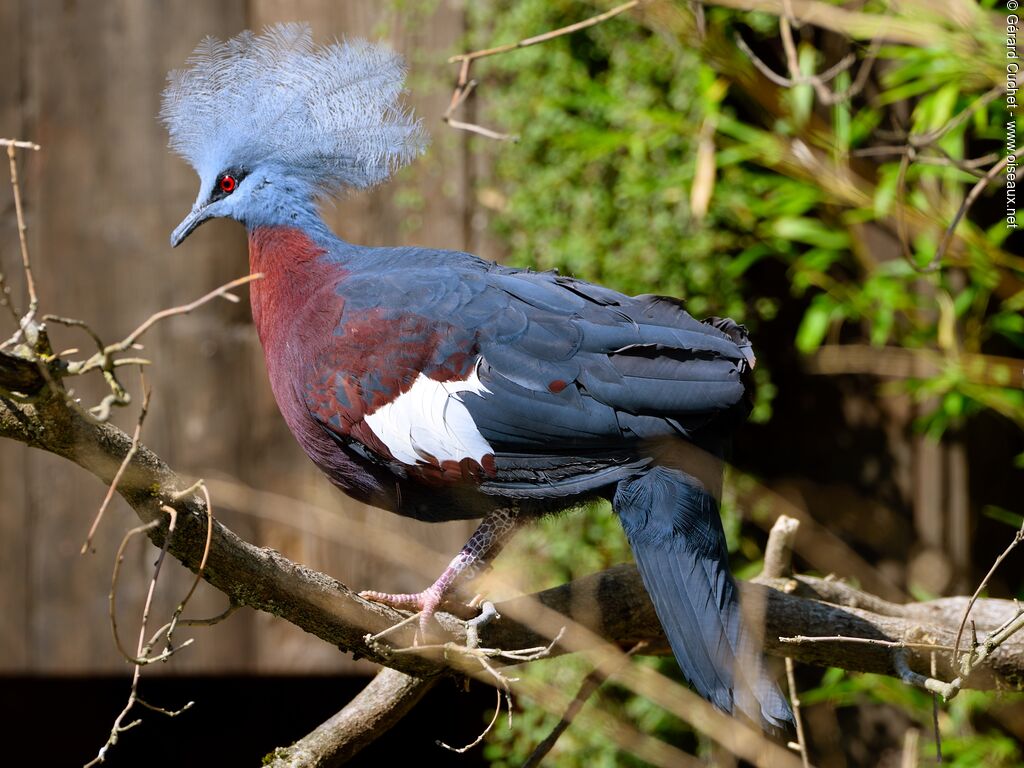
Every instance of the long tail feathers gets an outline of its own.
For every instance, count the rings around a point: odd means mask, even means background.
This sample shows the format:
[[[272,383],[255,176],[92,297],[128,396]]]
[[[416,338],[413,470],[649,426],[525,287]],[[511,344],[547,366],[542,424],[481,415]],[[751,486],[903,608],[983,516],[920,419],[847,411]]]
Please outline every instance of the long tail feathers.
[[[613,501],[632,548],[642,579],[683,673],[700,695],[727,713],[740,712],[769,731],[784,731],[792,724],[792,713],[778,686],[763,667],[763,658],[742,621],[737,589],[728,568],[724,534],[715,499],[678,470],[656,467],[643,475],[619,484]]]

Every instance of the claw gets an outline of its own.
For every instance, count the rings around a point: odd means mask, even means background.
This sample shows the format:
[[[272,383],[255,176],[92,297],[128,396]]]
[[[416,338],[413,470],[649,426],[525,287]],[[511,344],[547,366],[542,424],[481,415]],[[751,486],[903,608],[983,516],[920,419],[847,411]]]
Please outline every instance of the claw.
[[[358,593],[362,598],[398,609],[412,610],[419,613],[419,630],[416,636],[425,638],[430,621],[441,604],[443,596],[441,592],[433,586],[421,592],[413,594],[394,594],[375,591],[365,591]]]
[[[425,638],[431,618],[441,609],[465,620],[475,618],[479,612],[476,607],[451,599],[465,584],[478,576],[487,566],[486,559],[500,551],[502,545],[521,522],[514,510],[501,509],[491,512],[459,553],[435,582],[423,592],[411,594],[395,594],[372,591],[365,591],[358,593],[365,599],[398,609],[418,611],[419,629],[417,637]]]

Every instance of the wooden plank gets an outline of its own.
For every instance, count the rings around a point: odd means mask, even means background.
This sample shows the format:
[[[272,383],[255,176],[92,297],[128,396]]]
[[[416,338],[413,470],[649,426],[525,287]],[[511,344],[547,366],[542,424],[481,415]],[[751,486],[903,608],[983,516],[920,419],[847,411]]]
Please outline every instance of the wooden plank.
[[[27,487],[21,480],[26,470],[27,448],[0,440],[0,671],[25,668],[30,653],[26,628],[29,620],[29,598],[26,587],[28,560],[24,540],[32,521],[28,513]],[[0,48],[0,70],[6,74],[0,80],[0,135],[6,138],[23,138],[26,134],[21,90],[24,16],[21,4],[4,2],[0,7],[0,29],[8,31],[8,39]],[[0,178],[0,269],[12,290],[17,307],[23,312],[25,305],[17,253],[17,232],[6,162]],[[0,307],[0,336],[6,339],[16,326],[5,308]],[[25,153],[19,153],[19,160],[23,169]]]
[[[18,12],[20,33],[4,46],[20,46],[19,95],[0,91],[5,115],[13,108],[28,135],[46,147],[24,166],[31,245],[44,310],[88,319],[105,339],[117,338],[155,309],[191,298],[226,276],[245,272],[244,243],[235,231],[216,234],[221,258],[203,263],[171,257],[166,237],[182,210],[171,203],[193,182],[187,169],[166,156],[164,132],[154,119],[168,66],[180,63],[203,33],[234,31],[245,16],[242,2],[213,4],[110,2],[66,3],[50,0],[4,5],[4,13]],[[124,530],[136,521],[122,505],[113,507],[96,540],[97,555],[83,558],[77,552],[105,489],[95,479],[52,457],[24,451],[21,466],[5,461],[13,449],[4,445],[4,498],[12,501],[0,510],[5,533],[22,521],[16,540],[27,560],[22,578],[4,576],[4,592],[23,596],[28,608],[22,622],[24,651],[0,654],[3,671],[62,672],[112,672],[126,669],[111,644],[106,606],[113,556]],[[161,361],[149,378],[156,392],[147,438],[173,461],[196,451],[176,427],[192,402],[206,403],[218,389],[210,374],[185,372],[183,349],[197,344],[175,332],[159,331],[148,340]],[[121,593],[126,644],[135,644],[131,616],[137,616],[153,559],[153,550],[138,544],[127,557]],[[238,658],[238,649],[224,648],[221,653],[181,655],[179,669],[218,669],[222,659]],[[53,331],[56,347],[89,347],[80,332]],[[169,574],[166,586],[179,596],[189,581],[187,573]],[[88,402],[101,392],[93,382],[75,382],[76,391]],[[221,634],[225,645],[244,640],[243,624]],[[119,414],[119,423],[130,428],[134,414]],[[124,380],[135,388],[134,374]]]
[[[450,73],[444,62],[462,31],[462,10],[447,3],[413,21],[368,2],[222,3],[40,2],[23,1],[0,8],[2,28],[22,31],[0,56],[14,75],[0,85],[0,116],[11,129],[44,144],[45,150],[24,165],[31,243],[44,310],[87,319],[105,339],[116,339],[156,309],[183,303],[248,270],[243,231],[235,222],[209,222],[178,251],[171,252],[166,237],[195,199],[196,181],[193,171],[166,150],[166,135],[155,119],[167,70],[181,65],[204,35],[228,36],[281,19],[309,18],[318,39],[386,33],[413,62],[414,102],[434,134],[447,101]],[[472,524],[424,525],[352,503],[320,476],[289,435],[271,395],[246,300],[239,305],[218,304],[158,326],[145,340],[156,365],[146,374],[155,394],[143,439],[185,475],[230,477],[246,485],[310,501],[370,523],[385,538],[403,531],[445,553],[455,554]],[[83,558],[77,552],[104,489],[95,479],[55,458],[0,444],[0,578],[4,623],[0,629],[0,671],[99,673],[126,669],[110,640],[105,608],[114,551],[135,520],[123,504],[114,503],[95,540],[96,554]],[[436,140],[430,154],[391,185],[344,201],[328,214],[341,235],[356,242],[466,247],[465,137],[448,131]],[[354,669],[343,655],[274,618],[243,612],[216,628],[181,632],[200,641],[174,661],[146,674],[209,672],[286,672]],[[295,514],[294,525],[272,525],[216,503],[217,514],[242,535],[330,573],[355,586],[402,591],[421,590],[432,578],[339,545],[339,536],[308,515]],[[138,540],[128,551],[118,595],[123,638],[131,647],[155,552]],[[154,616],[166,615],[192,578],[172,563],[163,579]],[[202,587],[190,612],[211,615],[224,608],[222,595]],[[81,333],[54,329],[56,347],[89,347]],[[96,380],[73,383],[84,402],[95,402],[104,391]],[[117,423],[130,430],[134,425],[134,411],[116,414]],[[8,243],[14,231],[7,216],[3,217]],[[136,373],[124,380],[137,389]]]
[[[400,173],[395,180],[369,192],[353,193],[324,212],[334,231],[349,241],[372,245],[423,245],[453,249],[466,249],[465,224],[467,205],[464,136],[442,131],[440,119],[450,96],[449,70],[445,62],[462,34],[464,14],[454,3],[442,2],[428,14],[409,7],[402,11],[368,0],[340,3],[329,0],[251,0],[250,21],[254,30],[279,21],[308,20],[318,42],[355,37],[386,41],[406,57],[410,70],[408,99],[435,139],[428,154]],[[437,574],[419,567],[397,568],[368,553],[337,545],[337,534],[323,533],[315,517],[295,512],[296,528],[263,523],[260,541],[300,561],[328,572],[353,587],[411,593],[426,588]],[[439,552],[454,556],[473,529],[474,523],[424,524],[349,501],[314,471],[305,457],[282,473],[275,454],[252,458],[261,467],[259,487],[310,501],[374,527],[384,540],[397,534],[409,535]],[[258,668],[262,670],[344,670],[353,668],[346,658],[279,621],[260,616]],[[289,435],[279,439],[294,442]]]

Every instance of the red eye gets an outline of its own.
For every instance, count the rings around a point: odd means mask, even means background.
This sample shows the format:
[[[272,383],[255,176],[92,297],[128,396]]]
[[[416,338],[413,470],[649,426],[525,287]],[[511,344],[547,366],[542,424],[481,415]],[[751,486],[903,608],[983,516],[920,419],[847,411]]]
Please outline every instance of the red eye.
[[[219,183],[220,189],[225,193],[229,193],[233,192],[237,185],[237,180],[232,176],[226,175],[221,178]]]

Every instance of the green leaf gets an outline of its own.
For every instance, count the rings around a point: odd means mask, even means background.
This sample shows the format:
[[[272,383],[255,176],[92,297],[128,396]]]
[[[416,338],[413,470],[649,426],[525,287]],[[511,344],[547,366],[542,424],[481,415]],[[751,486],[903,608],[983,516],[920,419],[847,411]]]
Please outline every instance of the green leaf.
[[[989,518],[1005,523],[1014,528],[1019,529],[1024,523],[1024,515],[1010,511],[995,505],[985,505],[982,510],[983,515]]]
[[[795,344],[798,350],[804,354],[810,354],[820,347],[827,333],[837,306],[833,299],[826,294],[818,294],[812,301],[802,319],[796,335]]]
[[[849,248],[850,242],[849,236],[846,231],[829,228],[821,220],[805,217],[784,217],[775,221],[773,227],[774,233],[779,237],[833,250],[844,250]]]

